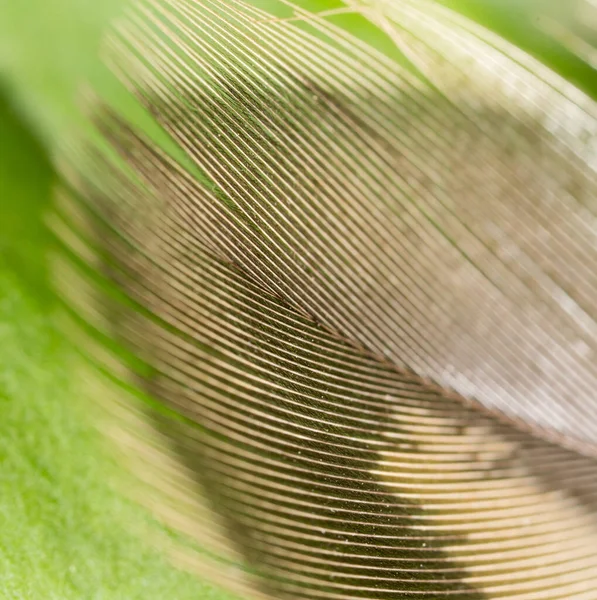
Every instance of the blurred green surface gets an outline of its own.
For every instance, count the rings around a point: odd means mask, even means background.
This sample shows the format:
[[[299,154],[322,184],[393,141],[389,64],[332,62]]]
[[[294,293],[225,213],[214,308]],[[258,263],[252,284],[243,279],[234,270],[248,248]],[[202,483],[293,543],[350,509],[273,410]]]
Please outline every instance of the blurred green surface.
[[[78,359],[56,326],[57,307],[47,289],[45,258],[48,243],[42,220],[43,210],[48,201],[54,176],[45,151],[22,123],[6,100],[0,97],[0,201],[0,468],[0,599],[135,599],[222,599],[230,596],[176,569],[146,541],[156,527],[145,512],[122,496],[112,484],[123,473],[103,446],[85,408],[88,398],[79,396],[75,388]]]
[[[190,599],[221,600],[231,597],[175,568],[146,541],[154,527],[144,512],[108,485],[119,468],[104,450],[97,433],[89,422],[84,398],[77,396],[71,379],[76,359],[71,349],[54,327],[53,310],[41,305],[15,276],[0,269],[0,462],[2,469],[0,488],[0,598],[20,600],[140,599],[167,600]]]
[[[120,15],[125,6],[126,0],[27,0],[22,1],[0,0],[0,79],[10,99],[41,138],[48,149],[52,149],[77,121],[77,97],[81,81],[87,79],[96,80],[102,71],[99,50],[102,34],[112,20]]]
[[[44,148],[37,142],[0,90],[0,268],[10,268],[27,281],[36,297],[48,301],[45,254],[48,238],[43,221],[45,206],[49,200],[53,178],[53,170]]]

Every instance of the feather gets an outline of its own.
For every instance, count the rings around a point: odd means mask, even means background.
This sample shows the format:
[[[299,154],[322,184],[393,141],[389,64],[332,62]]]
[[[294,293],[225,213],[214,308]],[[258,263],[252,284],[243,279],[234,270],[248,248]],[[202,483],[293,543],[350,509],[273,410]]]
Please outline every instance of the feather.
[[[97,134],[78,145],[54,210],[53,225],[69,256],[57,273],[74,312],[97,340],[96,362],[158,401],[142,409],[167,445],[195,503],[188,514],[204,552],[199,567],[248,597],[321,599],[452,598],[593,599],[597,594],[597,427],[596,182],[594,146],[597,111],[594,101],[540,63],[484,29],[429,0],[367,3],[360,19],[391,43],[377,49],[322,14],[309,14],[286,2],[278,2],[279,15],[239,1],[145,0],[137,4],[110,40],[107,58],[123,82],[170,139],[163,145],[98,98],[91,114]],[[124,370],[98,348],[115,346]]]

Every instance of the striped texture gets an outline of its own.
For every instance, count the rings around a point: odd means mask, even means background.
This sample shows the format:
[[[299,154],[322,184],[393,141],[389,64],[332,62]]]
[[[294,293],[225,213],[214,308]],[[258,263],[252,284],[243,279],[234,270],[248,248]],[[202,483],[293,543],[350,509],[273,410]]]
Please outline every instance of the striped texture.
[[[595,106],[584,96],[496,39],[422,0],[381,4],[369,16],[407,58],[395,61],[317,16],[287,20],[234,1],[147,0],[133,11],[111,42],[109,60],[125,82],[196,167],[186,170],[108,109],[97,112],[96,125],[111,151],[85,148],[70,191],[56,207],[55,226],[78,263],[98,271],[128,299],[126,304],[101,295],[99,305],[80,300],[79,309],[102,333],[124,345],[137,362],[136,382],[181,418],[154,415],[154,424],[168,439],[220,529],[219,552],[226,553],[247,597],[320,599],[451,598],[597,599],[597,524],[596,295],[597,234],[594,159]]]

